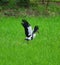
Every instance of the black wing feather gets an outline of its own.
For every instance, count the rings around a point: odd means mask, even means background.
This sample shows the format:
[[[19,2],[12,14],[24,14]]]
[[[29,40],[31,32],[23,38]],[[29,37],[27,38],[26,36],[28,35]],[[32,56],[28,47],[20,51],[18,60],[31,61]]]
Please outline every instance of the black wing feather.
[[[27,37],[31,36],[27,33],[30,33],[28,32],[28,28],[30,25],[26,20],[22,20],[22,25],[24,28],[26,37]]]

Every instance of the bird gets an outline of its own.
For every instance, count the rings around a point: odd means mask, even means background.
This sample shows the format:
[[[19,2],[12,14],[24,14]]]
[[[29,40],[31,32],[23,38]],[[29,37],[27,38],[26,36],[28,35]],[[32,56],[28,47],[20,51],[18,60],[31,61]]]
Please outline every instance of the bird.
[[[25,31],[26,38],[24,39],[28,41],[30,40],[33,40],[36,36],[36,32],[40,33],[38,32],[39,28],[38,25],[34,26],[34,29],[32,29],[32,27],[28,21],[24,19],[22,19],[22,23],[21,23]]]

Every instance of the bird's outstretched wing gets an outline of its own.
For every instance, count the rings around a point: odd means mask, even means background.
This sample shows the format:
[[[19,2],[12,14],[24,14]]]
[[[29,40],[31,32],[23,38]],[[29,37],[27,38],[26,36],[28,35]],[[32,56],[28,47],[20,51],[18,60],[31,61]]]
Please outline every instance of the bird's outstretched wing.
[[[31,36],[33,31],[32,32],[32,27],[31,26],[26,20],[22,20],[22,25],[24,28],[26,37],[30,37]]]
[[[33,32],[33,34],[37,32],[39,28],[37,27],[39,26],[35,26]]]

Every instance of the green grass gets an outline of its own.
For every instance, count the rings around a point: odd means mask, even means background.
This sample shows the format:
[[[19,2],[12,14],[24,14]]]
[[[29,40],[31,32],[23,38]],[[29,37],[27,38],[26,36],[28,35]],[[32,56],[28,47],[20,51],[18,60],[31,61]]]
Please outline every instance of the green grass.
[[[18,17],[19,18],[11,17],[0,17],[0,65],[60,65],[60,16],[55,17],[57,16],[53,17],[24,17],[26,19],[30,22],[33,27],[35,26],[33,25],[38,25],[39,27],[39,34],[37,34],[37,36],[34,40],[30,41],[27,43],[28,42],[23,39],[25,39],[24,30],[22,26],[21,25],[21,21],[23,17]]]

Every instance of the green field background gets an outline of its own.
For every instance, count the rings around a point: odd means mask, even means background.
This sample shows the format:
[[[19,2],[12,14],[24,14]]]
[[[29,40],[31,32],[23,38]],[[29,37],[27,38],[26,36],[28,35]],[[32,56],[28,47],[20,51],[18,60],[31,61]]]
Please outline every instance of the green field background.
[[[11,17],[6,17],[2,16],[4,17],[0,17],[0,65],[60,65],[60,16],[56,16],[52,17],[54,16],[48,17],[17,17],[19,18]],[[36,38],[33,40],[28,42],[24,40],[25,38],[24,30],[21,24],[21,20],[24,19],[26,19],[32,26],[33,27],[36,25],[40,26],[39,27],[39,34],[37,34]]]

